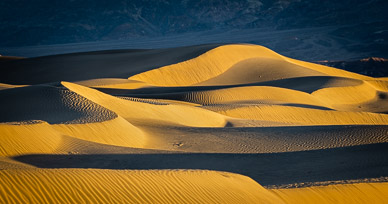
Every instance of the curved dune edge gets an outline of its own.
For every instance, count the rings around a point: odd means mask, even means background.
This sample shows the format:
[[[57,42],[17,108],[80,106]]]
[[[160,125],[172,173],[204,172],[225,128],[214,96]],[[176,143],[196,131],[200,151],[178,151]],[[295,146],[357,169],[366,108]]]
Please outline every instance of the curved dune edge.
[[[320,100],[309,94],[304,92],[289,89],[267,86],[245,86],[243,87],[229,88],[221,89],[210,91],[190,92],[181,96],[185,101],[207,105],[212,104],[228,104],[255,101],[266,101],[294,103],[311,105],[320,106],[326,106],[326,104],[321,102]]]
[[[0,171],[0,176],[3,180],[0,184],[0,203],[8,202],[23,203],[55,203],[59,202],[64,203],[255,203],[259,202],[266,203],[283,203],[280,199],[270,192],[248,177],[232,173],[200,170],[151,170],[135,171],[123,170],[71,169],[31,170],[8,170]],[[23,179],[23,182],[17,182]]]
[[[83,124],[106,121],[116,118],[118,115],[81,96],[76,93],[62,87],[58,87],[49,85],[35,85],[26,87],[4,90],[0,92],[0,100],[2,103],[0,107],[0,121],[3,122],[22,121],[39,120],[45,121],[50,124]]]
[[[315,76],[322,76],[326,74],[300,66],[286,61],[282,59],[264,58],[260,57],[256,57],[243,60],[235,64],[228,69],[223,73],[215,77],[199,83],[194,85],[199,86],[224,85],[241,84],[253,83],[283,79],[290,78],[300,77]]]
[[[215,77],[223,73],[239,61],[255,57],[281,59],[281,56],[265,47],[252,45],[239,45],[226,45],[215,48],[195,58],[186,61],[152,70],[132,76],[128,79],[142,81],[150,84],[166,86],[187,86],[199,83]]]
[[[0,170],[13,169],[21,169],[26,170],[34,168],[37,168],[33,166],[28,164],[16,161],[11,158],[2,156],[0,156]]]
[[[264,60],[283,61],[284,64],[291,63],[300,67],[309,69],[308,73],[304,74],[308,76],[317,75],[316,71],[325,75],[352,78],[364,80],[370,80],[374,78],[353,73],[338,69],[292,59],[282,56],[271,50],[262,46],[256,45],[247,45],[235,44],[233,45],[226,45],[215,48],[195,58],[186,61],[152,70],[129,77],[130,80],[142,81],[150,84],[164,86],[188,86],[203,83],[224,73],[231,69],[232,66],[242,61],[253,58],[260,58]]]
[[[12,156],[24,154],[45,153],[53,153],[61,145],[62,139],[62,134],[54,129],[48,123],[41,121],[36,121],[35,123],[27,124],[14,124],[0,123],[0,156]]]
[[[88,141],[111,145],[119,146],[140,148],[144,147],[147,138],[143,131],[138,128],[119,116],[117,118],[110,120],[96,123],[78,124],[58,124],[52,125],[52,128],[66,135],[76,138]]]
[[[286,203],[377,203],[386,203],[388,199],[388,183],[384,182],[385,183],[365,183],[345,184],[341,184],[325,186],[319,186],[303,188],[291,189],[275,189],[270,191],[274,193]]]
[[[307,62],[290,58],[286,57],[283,56],[284,59],[291,63],[293,63],[300,66],[307,67],[310,69],[315,70],[327,75],[340,77],[351,78],[362,80],[372,80],[375,78],[367,76],[351,72],[336,68],[326,66],[318,64]]]
[[[225,116],[203,109],[191,106],[173,104],[169,105],[158,105],[122,99],[106,94],[90,88],[67,82],[61,82],[65,87],[102,106],[118,114],[130,122],[148,121],[149,122],[160,122],[160,121],[173,124],[177,124],[186,126],[203,127],[221,127],[225,126],[226,122]]]
[[[296,107],[276,105],[264,105],[262,106],[256,106],[232,107],[230,109],[216,110],[214,111],[221,114],[232,117],[239,118],[268,121],[283,122],[300,125],[352,125],[350,124],[359,125],[388,125],[388,115],[382,114],[363,112],[348,112],[342,111],[322,110],[307,108]]]
[[[366,83],[368,83],[372,86],[376,88],[377,90],[382,91],[388,91],[388,79],[384,81],[385,80],[379,80],[379,78],[376,80],[367,80]]]
[[[74,82],[77,84],[93,88],[103,88],[122,89],[135,89],[149,87],[151,86],[141,81],[129,80],[130,79],[113,78],[101,78],[99,79],[95,79],[80,81]]]
[[[0,90],[8,89],[12,88],[16,88],[28,86],[29,85],[14,85],[2,83],[0,83]]]
[[[28,124],[20,123],[14,124],[4,123],[0,123],[0,156],[13,156],[27,154],[43,154],[64,153],[64,151],[57,152],[58,149],[62,149],[63,141],[63,136],[65,135],[84,140],[103,144],[127,147],[142,148],[144,147],[147,141],[146,135],[138,128],[132,125],[121,117],[117,117],[116,119],[97,123],[77,124],[59,124],[51,125],[43,121],[38,121]]]
[[[376,96],[377,92],[375,88],[368,84],[369,83],[364,82],[363,84],[355,86],[337,87],[333,87],[320,89],[312,93],[312,95],[328,104],[335,105],[340,105],[344,104],[349,105],[361,103],[371,100]]]

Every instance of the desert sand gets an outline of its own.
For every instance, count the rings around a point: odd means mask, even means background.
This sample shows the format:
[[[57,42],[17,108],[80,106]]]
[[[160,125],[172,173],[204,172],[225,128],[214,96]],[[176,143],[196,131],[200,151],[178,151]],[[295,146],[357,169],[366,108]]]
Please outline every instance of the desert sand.
[[[18,58],[0,61],[0,203],[384,203],[388,201],[388,80],[361,75],[342,70],[288,58],[259,45],[241,44],[208,45],[152,50],[122,50],[67,54],[32,58]]]

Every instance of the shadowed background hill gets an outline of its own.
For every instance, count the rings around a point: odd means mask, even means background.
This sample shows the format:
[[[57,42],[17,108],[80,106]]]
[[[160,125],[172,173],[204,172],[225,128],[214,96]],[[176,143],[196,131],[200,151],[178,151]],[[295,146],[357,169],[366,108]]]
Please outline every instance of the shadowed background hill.
[[[334,0],[323,1],[315,0],[287,0],[277,1],[263,0],[259,1],[245,0],[186,0],[182,1],[174,0],[150,0],[146,1],[110,0],[93,1],[89,0],[2,0],[0,6],[0,54],[29,56],[48,55],[41,50],[35,50],[27,53],[9,48],[31,45],[45,45],[102,41],[123,40],[127,43],[119,43],[120,48],[149,48],[172,47],[203,43],[233,43],[244,42],[264,45],[282,54],[304,60],[340,60],[370,57],[387,57],[388,18],[387,14],[388,4],[385,0],[371,0],[367,1],[355,0],[338,1]],[[80,51],[80,46],[76,46],[66,51],[61,48],[51,50],[51,53]],[[108,42],[109,46],[98,45],[98,49],[112,49],[112,44]],[[183,35],[183,40],[170,36]],[[317,30],[305,30],[312,28],[321,28]],[[144,44],[137,44],[140,40]]]

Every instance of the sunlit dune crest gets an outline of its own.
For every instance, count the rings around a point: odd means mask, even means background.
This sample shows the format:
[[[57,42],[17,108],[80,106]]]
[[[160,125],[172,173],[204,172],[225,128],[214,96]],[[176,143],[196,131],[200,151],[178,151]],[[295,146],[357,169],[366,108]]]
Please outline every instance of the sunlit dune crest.
[[[284,65],[288,71],[293,71],[297,70],[297,67],[306,68],[304,74],[302,69],[297,75],[305,75],[309,76],[314,75],[327,75],[353,78],[360,79],[369,79],[369,77],[337,69],[315,64],[292,59],[280,55],[265,47],[254,45],[226,45],[215,48],[196,58],[179,63],[163,67],[130,77],[129,79],[143,81],[154,85],[171,86],[187,86],[197,84],[218,77],[222,74],[228,75],[227,72],[233,72],[234,66],[242,66],[237,64],[249,59],[249,61],[243,62],[253,67],[247,71],[256,73],[257,81],[255,82],[262,81],[256,71],[257,67],[250,65],[251,61],[256,61],[259,67],[261,66],[269,68],[274,68],[279,63]],[[276,74],[277,72],[273,70],[264,70],[263,75],[269,78],[267,72]],[[294,73],[287,73],[291,76],[295,75]],[[268,60],[272,60],[272,63],[268,63]],[[236,75],[230,77],[241,77]]]
[[[388,80],[384,78],[375,78],[325,66],[288,58],[262,46],[245,44],[213,46],[198,56],[195,48],[190,54],[190,47],[185,48],[185,55],[194,57],[172,63],[170,59],[163,61],[169,55],[165,49],[158,59],[159,69],[140,64],[144,52],[139,51],[136,63],[136,73],[131,72],[131,64],[120,64],[118,73],[135,73],[129,76],[119,77],[104,74],[108,70],[95,69],[97,78],[89,78],[89,74],[51,83],[28,85],[15,85],[0,82],[0,197],[0,203],[240,203],[388,203],[387,169],[388,119]],[[282,188],[294,184],[312,183],[310,187]],[[335,185],[319,185],[325,181],[336,181]],[[120,51],[104,56],[112,59]],[[59,68],[61,72],[71,76],[64,68]],[[28,74],[20,73],[21,78],[26,79]],[[47,57],[53,64],[56,58]],[[364,182],[366,178],[375,182]],[[357,182],[347,183],[348,179]]]
[[[108,202],[117,203],[234,203],[309,203],[313,202],[326,203],[352,203],[363,202],[382,203],[387,200],[388,183],[368,183],[335,185],[319,187],[311,187],[296,189],[283,189],[267,190],[249,178],[241,175],[224,172],[189,170],[166,170],[160,171],[152,170],[134,171],[112,170],[98,170],[94,169],[86,170],[77,169],[55,170],[39,170],[26,168],[25,170],[5,170],[0,172],[2,180],[0,198],[1,203],[9,202],[26,203],[24,202],[45,203],[67,202],[72,203],[104,203]],[[23,178],[23,183],[17,182]],[[76,188],[77,191],[71,190]]]

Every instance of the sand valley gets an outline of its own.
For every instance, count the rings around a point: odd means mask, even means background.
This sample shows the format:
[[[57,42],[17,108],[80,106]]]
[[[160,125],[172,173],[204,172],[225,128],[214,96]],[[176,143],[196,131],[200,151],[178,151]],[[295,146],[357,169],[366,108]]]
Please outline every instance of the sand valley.
[[[388,78],[375,78],[338,69],[285,57],[263,46],[250,44],[213,44],[163,49],[103,51],[0,60],[0,203],[388,203]]]

